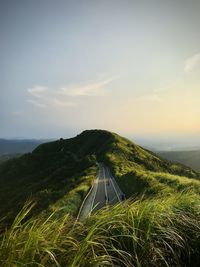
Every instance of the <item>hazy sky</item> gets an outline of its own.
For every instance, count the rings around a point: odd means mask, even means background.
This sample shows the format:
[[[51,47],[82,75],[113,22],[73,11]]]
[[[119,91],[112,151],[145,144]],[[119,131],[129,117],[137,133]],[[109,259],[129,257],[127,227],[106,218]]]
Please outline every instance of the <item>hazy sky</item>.
[[[83,129],[100,128],[111,130],[127,136],[199,136],[200,130],[200,0],[195,0],[76,0],[12,0],[0,0],[0,137],[67,137],[77,133]]]

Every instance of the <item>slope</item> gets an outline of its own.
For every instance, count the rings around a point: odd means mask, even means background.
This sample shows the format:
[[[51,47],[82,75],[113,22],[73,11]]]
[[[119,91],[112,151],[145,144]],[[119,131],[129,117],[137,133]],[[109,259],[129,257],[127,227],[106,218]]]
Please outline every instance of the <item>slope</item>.
[[[51,212],[47,218],[42,216],[30,217],[33,205],[28,203],[23,210],[17,215],[12,225],[5,232],[0,230],[0,266],[8,267],[21,266],[67,266],[74,267],[117,266],[121,267],[134,266],[141,267],[145,266],[154,267],[180,266],[191,267],[200,266],[200,212],[199,191],[200,185],[199,174],[188,167],[163,160],[156,155],[115,134],[98,130],[86,131],[74,138],[45,144],[38,147],[33,153],[26,155],[19,159],[11,160],[1,166],[0,172],[4,177],[1,185],[10,184],[14,192],[18,192],[17,186],[27,189],[28,185],[36,198],[37,192],[33,181],[38,181],[38,189],[45,188],[51,185],[51,192],[56,192],[55,188],[65,190],[64,194],[59,195],[54,205],[59,204],[65,211],[60,215],[60,209]],[[71,211],[64,208],[69,205],[69,194],[78,191],[83,193],[87,190],[79,190],[83,182],[88,188],[94,174],[96,159],[107,163],[128,196],[135,197],[112,207],[102,209],[95,213],[89,218],[81,222],[75,222],[69,215]],[[41,210],[46,210],[39,198],[38,203]],[[11,194],[4,198],[4,204],[10,200]],[[80,203],[80,198],[75,204],[76,208]],[[23,191],[21,196],[20,200],[26,191]]]
[[[96,161],[100,161],[104,162],[109,166],[116,177],[123,191],[129,196],[147,191],[149,194],[156,193],[168,188],[167,183],[175,188],[175,182],[171,181],[174,177],[179,177],[175,179],[186,179],[187,183],[186,187],[190,187],[192,183],[196,184],[199,174],[190,168],[180,164],[176,164],[160,158],[151,152],[140,147],[128,140],[114,133],[102,130],[87,130],[73,138],[67,139],[63,139],[39,145],[32,153],[26,154],[19,158],[10,160],[0,165],[0,212],[3,216],[9,213],[11,219],[29,197],[36,200],[37,204],[34,210],[34,214],[57,206],[64,207],[63,212],[68,212],[75,215],[83,198],[87,192],[94,178],[96,170]]]
[[[76,214],[81,203],[85,195],[90,187],[96,172],[96,161],[94,156],[85,156],[78,158],[73,154],[68,151],[53,149],[54,144],[59,147],[63,140],[47,144],[43,146],[49,150],[44,152],[42,144],[34,151],[32,153],[26,154],[18,158],[8,160],[0,165],[0,212],[1,216],[7,216],[8,223],[22,207],[27,199],[31,199],[36,200],[37,204],[31,214],[37,214],[49,208],[53,209],[59,206],[65,207],[64,212]]]

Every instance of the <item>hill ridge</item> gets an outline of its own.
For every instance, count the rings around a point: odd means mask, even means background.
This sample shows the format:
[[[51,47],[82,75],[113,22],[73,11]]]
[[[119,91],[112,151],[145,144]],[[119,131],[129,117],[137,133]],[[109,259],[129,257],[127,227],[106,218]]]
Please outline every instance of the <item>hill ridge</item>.
[[[164,160],[155,154],[139,146],[118,134],[103,130],[93,129],[95,130],[86,130],[76,136],[69,139],[60,138],[59,140],[46,143],[40,145],[31,153],[25,154],[19,158],[8,160],[0,165],[0,209],[1,215],[18,211],[24,203],[30,196],[38,202],[36,209],[37,213],[60,204],[69,207],[69,213],[76,214],[79,207],[83,199],[90,187],[96,174],[97,169],[96,162],[105,162],[115,176],[123,191],[129,196],[138,192],[143,192],[148,187],[153,186],[149,179],[150,177],[161,184],[166,179],[166,175],[176,175],[184,177],[192,179],[199,179],[199,174],[190,168],[183,165]],[[163,185],[156,188],[154,191],[158,193],[163,190]],[[62,204],[64,198],[66,203]]]

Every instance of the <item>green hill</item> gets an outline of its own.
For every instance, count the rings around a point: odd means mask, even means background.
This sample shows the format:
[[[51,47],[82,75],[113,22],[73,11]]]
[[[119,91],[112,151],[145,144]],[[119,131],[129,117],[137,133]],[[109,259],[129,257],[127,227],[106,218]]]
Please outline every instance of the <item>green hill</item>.
[[[101,130],[88,130],[71,139],[63,139],[38,146],[33,152],[5,162],[0,165],[0,212],[2,216],[6,216],[6,222],[10,224],[8,230],[0,229],[0,266],[8,267],[23,266],[49,266],[90,267],[111,266],[128,267],[132,266],[141,267],[162,267],[177,266],[194,267],[200,265],[200,203],[199,199],[200,187],[199,173],[186,166],[168,161],[116,134]],[[75,222],[75,217],[84,197],[89,189],[96,174],[96,161],[105,162],[110,168],[122,189],[130,199],[110,208],[106,207],[82,222]],[[29,203],[19,212],[27,198],[35,200],[35,204]]]
[[[175,164],[160,158],[151,152],[140,147],[128,140],[116,134],[107,131],[99,130],[88,130],[73,138],[60,140],[39,145],[33,152],[24,155],[18,158],[9,160],[0,165],[0,212],[3,216],[9,214],[10,218],[18,212],[28,198],[36,200],[37,204],[33,213],[38,213],[49,208],[51,210],[58,206],[65,206],[64,212],[69,212],[75,215],[81,203],[91,184],[96,171],[96,160],[106,162],[116,176],[121,187],[128,196],[135,194],[146,192],[153,193],[159,192],[169,187],[165,184],[173,184],[170,179],[176,179],[174,175],[185,176],[194,179],[190,180],[186,178],[190,185],[200,175],[191,169],[180,164]]]
[[[40,146],[31,153],[26,154],[18,158],[8,160],[0,165],[0,215],[7,215],[9,221],[23,206],[27,199],[32,199],[38,202],[33,211],[34,215],[49,208],[52,210],[58,206],[64,206],[65,208],[62,212],[69,212],[72,214],[76,214],[81,203],[91,184],[96,172],[96,161],[94,155],[82,156],[79,157],[68,150],[63,150],[63,144],[65,141],[61,140]]]

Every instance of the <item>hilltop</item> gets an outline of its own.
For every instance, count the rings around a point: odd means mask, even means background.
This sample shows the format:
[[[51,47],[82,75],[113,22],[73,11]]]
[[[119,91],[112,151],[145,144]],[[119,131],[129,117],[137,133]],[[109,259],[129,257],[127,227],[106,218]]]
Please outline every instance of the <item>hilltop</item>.
[[[200,175],[192,169],[181,164],[171,162],[163,159],[154,153],[143,148],[135,144],[129,140],[120,136],[115,133],[110,132],[103,130],[87,130],[73,138],[67,139],[62,139],[54,142],[43,144],[39,146],[32,152],[35,153],[43,153],[43,154],[51,152],[57,153],[61,151],[74,155],[78,158],[90,155],[95,155],[98,161],[104,161],[113,162],[113,159],[120,161],[127,161],[133,168],[137,169],[141,169],[153,171],[160,171],[189,177],[196,178]],[[119,164],[117,168],[120,168]]]

